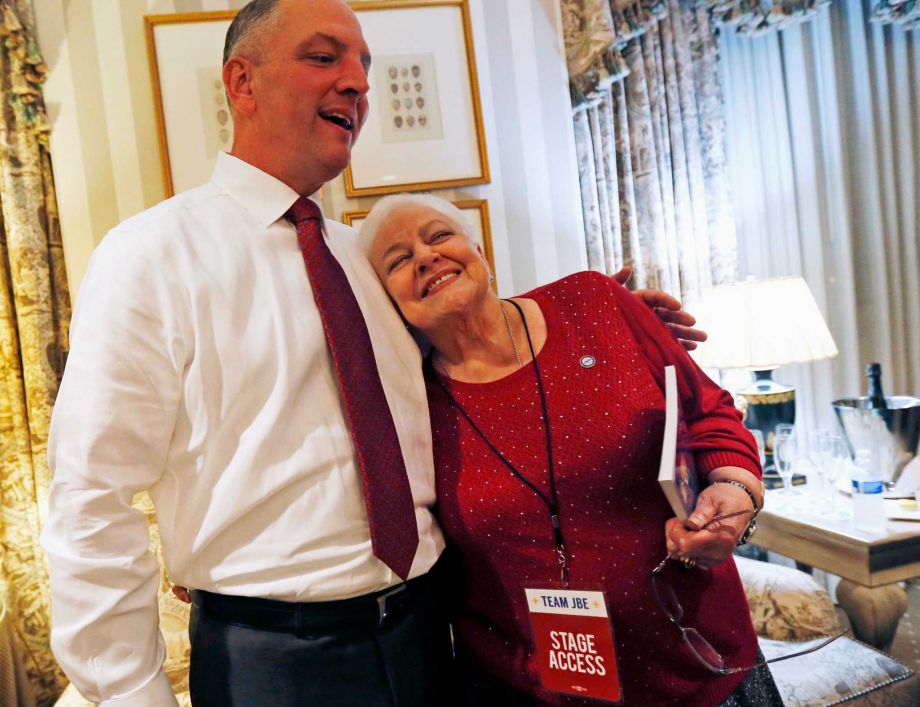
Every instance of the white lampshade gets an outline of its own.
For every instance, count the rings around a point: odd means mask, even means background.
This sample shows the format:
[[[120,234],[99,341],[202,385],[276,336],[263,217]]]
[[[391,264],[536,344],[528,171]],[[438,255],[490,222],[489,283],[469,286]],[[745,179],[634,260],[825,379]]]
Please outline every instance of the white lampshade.
[[[838,350],[810,291],[803,278],[793,277],[757,281],[751,280],[702,290],[697,318],[699,327],[708,332],[710,338],[698,348],[695,357],[700,366],[714,368],[748,368],[759,370],[775,368],[781,365],[826,359],[838,355]]]

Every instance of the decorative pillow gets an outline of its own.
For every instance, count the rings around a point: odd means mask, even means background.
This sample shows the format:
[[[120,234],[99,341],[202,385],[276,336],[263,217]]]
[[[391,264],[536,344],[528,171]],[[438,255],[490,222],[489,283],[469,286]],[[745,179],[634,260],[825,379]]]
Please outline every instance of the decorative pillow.
[[[839,704],[865,695],[859,705],[870,705],[874,707],[912,705],[920,704],[920,681],[914,680],[875,693],[879,689],[911,677],[914,671],[891,657],[854,639],[845,636],[813,653],[769,665],[786,707],[814,707]],[[818,643],[820,638],[805,642],[779,641],[760,639],[760,646],[767,660],[804,649]]]
[[[158,598],[160,629],[165,641],[167,653],[164,668],[174,692],[180,693],[188,690],[190,655],[190,644],[188,634],[188,629],[190,614],[190,605],[179,600],[171,591],[172,583],[167,576],[163,559],[157,522],[151,508],[148,514],[150,523],[151,548],[160,563],[162,572]]]
[[[801,640],[822,636],[832,635],[840,631],[839,620],[829,594],[815,582],[812,577],[796,569],[737,556],[734,560],[743,584],[750,608],[753,625],[759,636],[776,640]]]
[[[158,594],[158,603],[160,619],[160,629],[165,641],[167,654],[164,664],[164,669],[175,693],[181,693],[188,690],[188,682],[190,659],[190,645],[188,635],[188,627],[190,615],[190,605],[179,600],[171,591],[172,583],[168,577],[162,552],[160,534],[153,504],[146,492],[137,495],[132,505],[147,516],[149,524],[150,542],[150,549],[157,559],[161,569],[161,579]]]

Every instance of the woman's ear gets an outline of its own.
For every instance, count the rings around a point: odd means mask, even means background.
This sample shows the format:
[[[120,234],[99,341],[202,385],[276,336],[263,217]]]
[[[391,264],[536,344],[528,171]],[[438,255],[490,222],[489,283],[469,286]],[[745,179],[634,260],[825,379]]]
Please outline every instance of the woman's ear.
[[[482,246],[478,242],[474,242],[476,250],[489,274],[489,282],[494,290],[495,277],[490,264],[486,258]]]

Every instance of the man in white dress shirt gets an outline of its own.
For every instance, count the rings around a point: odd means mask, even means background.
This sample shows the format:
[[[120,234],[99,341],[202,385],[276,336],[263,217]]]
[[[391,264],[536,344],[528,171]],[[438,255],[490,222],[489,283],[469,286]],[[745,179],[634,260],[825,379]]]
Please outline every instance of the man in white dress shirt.
[[[130,507],[134,494],[148,489],[156,507],[166,563],[173,581],[219,601],[193,608],[191,693],[196,705],[442,705],[450,652],[447,625],[436,606],[430,573],[445,544],[429,509],[435,500],[429,421],[418,351],[346,227],[327,219],[323,225],[327,245],[343,269],[366,322],[380,376],[408,473],[420,541],[406,583],[373,555],[361,480],[332,362],[293,226],[283,217],[300,195],[311,195],[344,169],[367,114],[369,52],[354,14],[342,0],[255,0],[241,11],[228,33],[223,77],[236,124],[233,150],[219,156],[211,180],[127,220],[108,233],[95,252],[75,306],[69,360],[52,421],[48,452],[55,479],[43,544],[51,561],[54,649],[62,667],[83,695],[96,702],[123,707],[176,704],[162,666],[165,650],[157,615],[158,565],[148,549],[147,519]]]
[[[343,170],[367,113],[369,52],[354,14],[341,0],[283,0],[252,3],[229,32],[224,81],[234,111],[235,137],[232,153],[219,155],[211,181],[129,219],[111,231],[96,249],[76,303],[68,366],[53,415],[49,454],[54,474],[49,520],[43,541],[52,565],[53,645],[63,668],[86,698],[112,705],[167,705],[176,703],[162,667],[165,649],[159,630],[156,597],[160,569],[149,551],[146,519],[130,507],[133,495],[148,488],[156,507],[167,566],[175,583],[216,594],[313,604],[365,598],[377,616],[377,595],[403,581],[373,555],[360,479],[332,365],[293,226],[282,218],[300,195],[311,195]],[[223,640],[253,643],[244,653],[193,645],[192,684],[196,704],[431,704],[430,692],[393,668],[389,654],[408,651],[407,662],[448,649],[446,623],[417,636],[410,630],[395,649],[379,645],[411,619],[418,596],[406,612],[361,635],[365,644],[352,654],[323,642],[329,660],[296,653],[309,639],[271,631],[240,632]],[[360,252],[353,247],[353,230],[332,221],[324,222],[328,245],[345,271],[366,320],[383,386],[395,421],[415,503],[419,545],[408,579],[424,577],[440,556],[444,540],[429,510],[434,500],[430,431],[419,353]],[[203,671],[214,681],[244,677],[244,686],[206,685],[206,695],[194,691]],[[199,667],[206,653],[220,654],[230,678],[212,664]],[[302,677],[323,692],[292,692],[291,682]],[[364,631],[349,614],[341,618],[342,634]],[[323,605],[325,615],[334,616],[339,605]],[[321,633],[306,625],[302,634]]]

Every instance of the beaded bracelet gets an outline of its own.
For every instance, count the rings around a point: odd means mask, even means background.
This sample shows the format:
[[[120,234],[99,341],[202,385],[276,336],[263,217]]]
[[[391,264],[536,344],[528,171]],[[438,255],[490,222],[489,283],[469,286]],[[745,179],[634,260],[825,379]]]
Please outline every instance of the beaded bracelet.
[[[744,484],[736,480],[730,479],[714,480],[710,485],[721,483],[728,484],[738,487],[746,493],[751,500],[754,511],[748,524],[736,542],[736,546],[741,546],[748,543],[756,530],[756,519],[761,509],[758,505],[755,497],[752,491]]]

